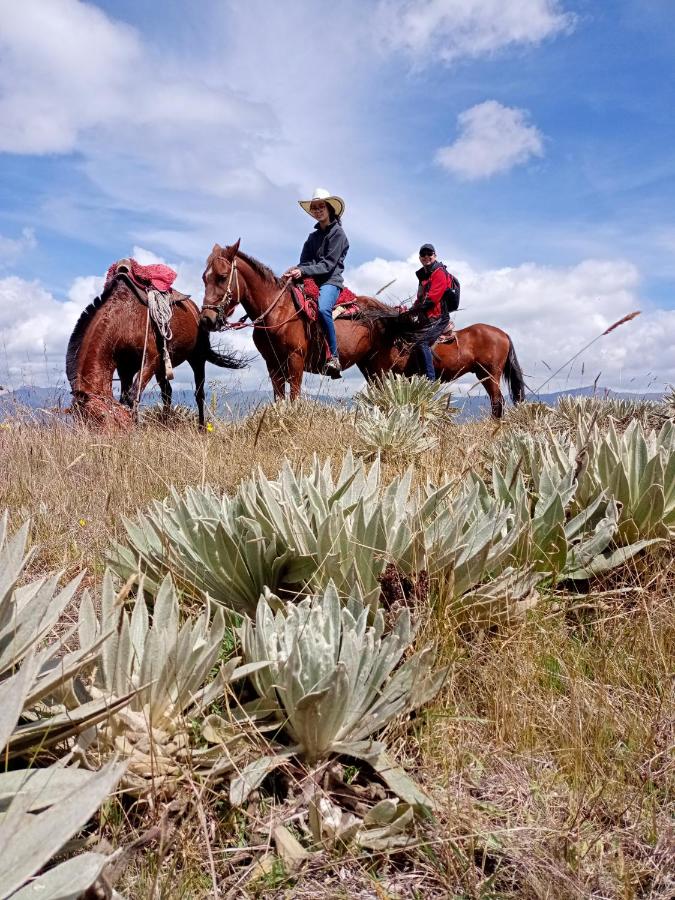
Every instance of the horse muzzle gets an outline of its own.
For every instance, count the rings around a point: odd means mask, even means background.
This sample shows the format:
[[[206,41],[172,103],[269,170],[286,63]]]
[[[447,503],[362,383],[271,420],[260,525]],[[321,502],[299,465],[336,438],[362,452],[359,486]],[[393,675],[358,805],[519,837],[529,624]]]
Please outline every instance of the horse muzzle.
[[[216,310],[212,309],[201,310],[200,323],[201,326],[208,331],[215,331],[218,325],[218,314]]]

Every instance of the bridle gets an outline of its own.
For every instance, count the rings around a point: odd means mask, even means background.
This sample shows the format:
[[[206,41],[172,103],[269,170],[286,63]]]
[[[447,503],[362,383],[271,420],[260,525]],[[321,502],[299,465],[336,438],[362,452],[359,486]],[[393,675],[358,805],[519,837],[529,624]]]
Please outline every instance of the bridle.
[[[229,276],[226,288],[222,299],[216,304],[206,304],[202,305],[202,311],[207,310],[215,311],[216,315],[215,330],[223,330],[229,327],[234,327],[227,322],[227,314],[224,309],[233,310],[240,302],[239,278],[237,268],[237,262],[236,258],[231,262]],[[234,293],[232,286],[233,279],[236,292],[236,300],[233,301]]]
[[[279,328],[299,317],[299,310],[295,311],[288,319],[274,325],[266,326],[262,324],[267,315],[273,310],[281,299],[291,280],[290,276],[283,280],[281,289],[267,309],[250,322],[245,322],[249,315],[246,314],[235,323],[227,322],[226,307],[231,312],[241,301],[241,295],[239,285],[239,276],[237,268],[237,262],[236,257],[230,264],[230,272],[226,288],[222,299],[216,304],[204,304],[201,311],[210,310],[215,311],[216,315],[214,330],[236,330],[246,327],[251,327],[263,330],[274,330]],[[231,288],[234,279],[234,290]]]

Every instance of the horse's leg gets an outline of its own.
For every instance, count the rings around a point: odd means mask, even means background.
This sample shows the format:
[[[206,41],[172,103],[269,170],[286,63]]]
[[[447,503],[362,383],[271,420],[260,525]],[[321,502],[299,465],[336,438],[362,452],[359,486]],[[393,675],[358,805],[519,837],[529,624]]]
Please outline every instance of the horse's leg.
[[[491,410],[493,417],[500,419],[503,415],[504,405],[504,399],[500,387],[499,373],[490,370],[490,369],[480,366],[473,371],[481,381],[491,401]]]
[[[272,384],[274,401],[277,402],[281,402],[285,400],[286,384],[286,377],[283,370],[280,366],[276,365],[273,367],[268,367],[268,373]]]
[[[289,357],[287,365],[287,379],[290,384],[290,400],[294,401],[300,398],[302,381],[304,372],[304,355],[298,351],[294,351]]]
[[[202,357],[197,357],[189,360],[190,365],[193,371],[195,380],[195,399],[197,404],[199,428],[201,430],[205,430],[205,359]]]
[[[156,366],[157,360],[153,359],[151,362],[147,362],[141,371],[135,377],[131,390],[132,407],[136,416],[143,392],[156,371]]]
[[[120,402],[121,404],[130,408],[133,406],[132,387],[134,371],[124,366],[118,367],[118,373],[120,380]]]
[[[161,394],[163,405],[163,419],[167,421],[170,414],[172,398],[172,389],[170,381],[163,376],[159,380]]]

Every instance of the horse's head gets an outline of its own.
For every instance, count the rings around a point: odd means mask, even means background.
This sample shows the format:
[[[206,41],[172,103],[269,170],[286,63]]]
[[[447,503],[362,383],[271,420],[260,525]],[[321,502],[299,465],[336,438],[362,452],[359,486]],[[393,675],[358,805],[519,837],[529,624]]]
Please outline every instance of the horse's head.
[[[236,257],[240,244],[240,238],[234,245],[223,247],[215,244],[207,260],[205,270],[202,276],[205,291],[200,320],[203,327],[211,331],[222,327],[242,298],[244,286],[238,273]]]
[[[73,394],[72,412],[77,419],[83,423],[95,428],[107,431],[129,431],[133,426],[133,416],[131,411],[112,398],[100,396],[83,391],[75,390]]]

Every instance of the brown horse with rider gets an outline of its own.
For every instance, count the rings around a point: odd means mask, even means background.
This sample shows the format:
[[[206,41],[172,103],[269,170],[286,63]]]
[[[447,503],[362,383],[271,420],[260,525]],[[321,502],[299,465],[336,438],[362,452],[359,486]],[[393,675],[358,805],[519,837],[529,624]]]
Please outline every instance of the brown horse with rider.
[[[275,400],[284,399],[288,382],[291,400],[299,397],[304,372],[323,373],[327,356],[322,331],[306,317],[294,300],[290,277],[278,279],[268,267],[241,251],[239,240],[231,246],[214,245],[203,274],[205,294],[201,317],[203,327],[213,330],[232,326],[228,319],[238,305],[242,306],[253,330],[253,342],[265,361],[272,384]],[[421,331],[406,314],[373,298],[360,296],[355,299],[359,310],[334,320],[341,369],[356,365],[365,377],[369,378],[390,370],[410,374],[418,368],[414,358]],[[501,379],[507,380],[514,403],[524,399],[524,381],[510,337],[498,327],[480,324],[455,331],[453,343],[433,345],[434,368],[442,381],[450,381],[470,372],[481,381],[490,397],[493,415],[500,417],[503,411],[503,398],[500,387]]]

